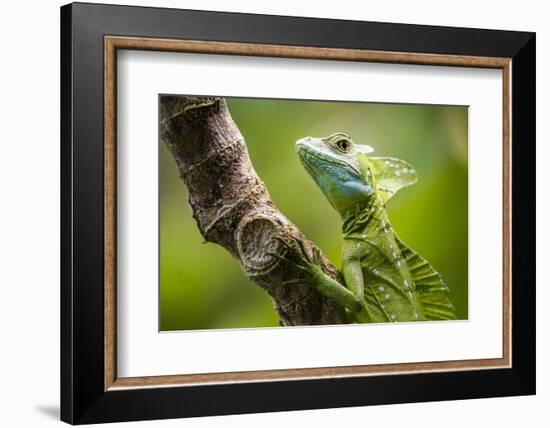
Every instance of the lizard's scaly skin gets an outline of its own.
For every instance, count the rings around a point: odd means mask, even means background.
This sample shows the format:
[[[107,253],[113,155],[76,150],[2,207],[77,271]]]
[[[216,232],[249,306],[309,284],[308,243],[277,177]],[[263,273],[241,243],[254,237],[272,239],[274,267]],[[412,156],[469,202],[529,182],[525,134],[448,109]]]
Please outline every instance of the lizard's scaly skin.
[[[330,283],[311,260],[301,260],[313,286],[346,308],[352,320],[363,323],[455,319],[454,309],[448,298],[448,290],[440,274],[426,261],[403,243],[392,228],[385,210],[385,203],[398,189],[416,182],[416,174],[410,165],[395,158],[367,158],[372,148],[354,144],[346,134],[338,133],[325,138],[305,138],[297,141],[297,151],[305,168],[314,179],[334,208],[340,213],[342,220],[343,245],[342,270],[346,287],[329,278]],[[350,299],[350,291],[355,297],[355,305]]]

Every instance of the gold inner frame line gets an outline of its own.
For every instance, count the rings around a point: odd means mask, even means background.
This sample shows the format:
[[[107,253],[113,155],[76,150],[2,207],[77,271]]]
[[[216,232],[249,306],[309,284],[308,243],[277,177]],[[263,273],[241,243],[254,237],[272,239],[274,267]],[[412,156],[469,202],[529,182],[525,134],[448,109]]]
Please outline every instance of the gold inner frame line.
[[[409,53],[364,50],[241,43],[111,36],[104,36],[104,387],[105,391],[112,389],[194,385],[322,378],[355,377],[362,376],[483,369],[511,368],[511,275],[512,271],[511,260],[511,190],[512,180],[511,157],[511,58]],[[468,67],[501,69],[503,85],[503,265],[503,320],[502,325],[503,345],[502,358],[410,363],[271,370],[121,378],[117,377],[116,356],[116,190],[116,96],[117,74],[116,54],[118,49],[271,57],[426,65]]]

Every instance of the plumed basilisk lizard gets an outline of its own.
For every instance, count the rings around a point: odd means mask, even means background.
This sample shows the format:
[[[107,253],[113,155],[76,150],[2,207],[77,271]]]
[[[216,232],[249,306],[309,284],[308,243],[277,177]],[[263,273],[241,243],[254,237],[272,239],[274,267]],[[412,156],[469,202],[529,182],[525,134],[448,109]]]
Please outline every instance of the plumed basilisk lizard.
[[[345,282],[345,287],[324,273],[320,267],[318,249],[310,256],[302,246],[296,243],[290,245],[300,257],[298,263],[292,262],[304,272],[304,278],[287,282],[309,284],[344,308],[351,322],[364,323],[455,319],[454,309],[448,298],[449,291],[440,274],[425,260],[401,241],[390,224],[385,208],[386,203],[399,189],[416,183],[416,172],[409,164],[396,158],[366,156],[374,150],[370,146],[354,144],[349,136],[343,133],[337,133],[325,138],[302,138],[296,142],[296,150],[305,168],[325,195],[331,205],[341,216],[343,237],[342,272]]]

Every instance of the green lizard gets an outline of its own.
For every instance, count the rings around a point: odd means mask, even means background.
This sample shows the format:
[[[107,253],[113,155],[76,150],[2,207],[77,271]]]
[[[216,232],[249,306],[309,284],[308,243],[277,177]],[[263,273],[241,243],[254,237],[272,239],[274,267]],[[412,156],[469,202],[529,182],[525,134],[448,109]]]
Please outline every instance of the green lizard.
[[[454,309],[448,298],[449,291],[440,274],[425,260],[403,243],[392,228],[385,210],[385,204],[395,192],[416,182],[416,172],[409,164],[396,158],[366,156],[374,150],[370,146],[354,144],[349,136],[343,133],[337,133],[325,138],[307,137],[296,141],[296,150],[305,168],[320,188],[332,206],[341,216],[344,242],[342,252],[342,272],[345,282],[345,287],[324,273],[320,267],[318,249],[311,258],[302,246],[297,249],[301,259],[296,265],[305,272],[305,278],[292,283],[308,283],[346,309],[351,321],[362,323],[455,319]]]

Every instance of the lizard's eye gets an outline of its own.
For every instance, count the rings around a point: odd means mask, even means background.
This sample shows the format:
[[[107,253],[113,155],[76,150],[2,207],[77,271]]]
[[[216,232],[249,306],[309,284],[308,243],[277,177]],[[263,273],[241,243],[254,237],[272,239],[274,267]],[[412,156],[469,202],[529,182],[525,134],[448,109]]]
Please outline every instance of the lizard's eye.
[[[338,150],[344,153],[346,153],[350,151],[351,147],[351,143],[349,140],[345,139],[340,139],[335,143]]]

